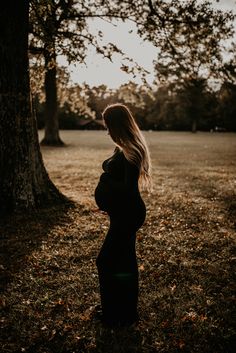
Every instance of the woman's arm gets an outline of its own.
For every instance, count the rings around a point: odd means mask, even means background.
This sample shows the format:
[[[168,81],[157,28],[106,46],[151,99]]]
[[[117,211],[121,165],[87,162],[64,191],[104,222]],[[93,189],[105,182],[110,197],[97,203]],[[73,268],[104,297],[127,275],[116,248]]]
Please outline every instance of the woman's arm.
[[[138,169],[135,165],[130,162],[124,157],[121,162],[124,163],[122,167],[124,166],[124,179],[120,181],[114,179],[114,178],[110,177],[108,173],[103,173],[101,177],[101,181],[103,181],[109,183],[109,185],[114,191],[121,192],[132,192],[137,191],[138,187],[139,170]]]

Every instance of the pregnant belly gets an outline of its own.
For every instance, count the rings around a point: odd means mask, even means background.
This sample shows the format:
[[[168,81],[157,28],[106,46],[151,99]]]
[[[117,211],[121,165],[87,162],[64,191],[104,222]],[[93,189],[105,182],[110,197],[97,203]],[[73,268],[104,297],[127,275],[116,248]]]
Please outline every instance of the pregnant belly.
[[[139,228],[144,221],[146,214],[146,208],[144,202],[140,196],[139,192],[130,194],[130,193],[115,190],[107,183],[103,180],[100,180],[95,190],[95,199],[96,203],[100,209],[113,215],[122,216],[122,219],[129,223],[135,223]]]
[[[100,209],[107,212],[111,208],[113,203],[115,202],[114,197],[112,197],[111,191],[108,185],[105,183],[101,181],[100,180],[95,190],[95,199],[96,203]]]

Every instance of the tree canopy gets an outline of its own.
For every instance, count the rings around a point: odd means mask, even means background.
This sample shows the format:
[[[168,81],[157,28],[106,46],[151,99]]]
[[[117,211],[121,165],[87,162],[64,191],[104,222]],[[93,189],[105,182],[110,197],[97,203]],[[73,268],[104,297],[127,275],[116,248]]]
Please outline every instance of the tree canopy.
[[[54,0],[46,1],[32,0],[30,15],[31,20],[30,51],[39,57],[43,57],[45,77],[44,81],[46,96],[45,110],[46,132],[44,142],[51,144],[61,142],[58,133],[57,102],[62,105],[63,97],[60,93],[61,89],[58,83],[59,74],[56,61],[57,55],[64,55],[69,63],[74,62],[81,63],[85,61],[89,45],[93,45],[98,53],[111,60],[114,52],[122,54],[121,50],[113,43],[106,43],[102,41],[103,34],[100,30],[95,34],[90,33],[87,19],[92,18],[98,18],[108,21],[116,19],[133,21],[137,27],[138,34],[146,41],[150,41],[158,48],[155,63],[157,85],[167,85],[175,81],[175,88],[182,90],[190,88],[192,93],[196,93],[195,99],[189,100],[189,111],[198,110],[200,115],[199,97],[203,94],[209,78],[220,78],[227,77],[232,81],[235,68],[233,59],[227,63],[223,63],[222,53],[225,41],[233,36],[233,13],[213,9],[212,4],[208,1],[193,0],[189,1],[165,0],[123,1],[114,0],[110,1],[102,1]],[[81,94],[81,101],[77,96],[76,103],[80,101],[86,106],[83,91],[74,87],[72,97]],[[142,68],[122,64],[121,69],[129,73]],[[121,96],[124,91],[126,98],[128,93],[124,85],[121,89],[120,95],[115,98],[122,100]],[[128,95],[138,95],[134,86],[133,93]],[[141,71],[144,83],[145,83],[145,72]],[[193,127],[197,124],[193,114]],[[80,111],[83,106],[77,104]],[[93,96],[92,91],[88,95]],[[131,89],[130,84],[126,85]],[[195,106],[191,103],[195,101]],[[195,109],[197,105],[199,109]]]

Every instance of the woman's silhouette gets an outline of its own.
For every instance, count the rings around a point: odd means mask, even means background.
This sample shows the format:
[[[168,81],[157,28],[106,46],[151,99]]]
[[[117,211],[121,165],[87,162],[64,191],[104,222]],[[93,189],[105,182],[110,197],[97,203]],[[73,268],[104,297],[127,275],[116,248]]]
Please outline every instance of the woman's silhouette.
[[[146,211],[145,205],[141,197],[139,190],[139,185],[149,188],[151,184],[149,152],[145,140],[128,108],[124,105],[116,104],[107,107],[103,113],[104,122],[112,139],[116,146],[113,155],[103,162],[102,167],[104,171],[101,176],[95,191],[95,199],[97,204],[100,209],[108,213],[110,220],[110,226],[106,237],[96,261],[99,277],[102,311],[102,321],[109,326],[120,326],[129,325],[138,320],[137,310],[138,290],[138,271],[135,248],[136,232],[142,225],[145,219]]]

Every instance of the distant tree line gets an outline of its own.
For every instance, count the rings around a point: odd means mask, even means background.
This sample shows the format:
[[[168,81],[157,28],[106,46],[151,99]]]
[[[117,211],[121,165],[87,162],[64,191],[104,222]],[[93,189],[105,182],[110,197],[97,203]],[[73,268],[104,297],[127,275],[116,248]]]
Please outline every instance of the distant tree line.
[[[117,90],[109,89],[106,85],[102,85],[95,87],[89,87],[88,85],[69,87],[65,87],[61,96],[58,112],[59,120],[59,127],[62,129],[83,129],[90,128],[97,129],[101,128],[99,121],[101,118],[101,113],[106,106],[116,102],[123,103],[129,106],[135,117],[140,127],[145,130],[182,130],[191,131],[199,130],[208,131],[212,130],[219,131],[236,131],[236,84],[226,80],[219,88],[214,90],[209,87],[205,79],[200,79],[192,82],[187,82],[179,87],[172,84],[160,86],[154,89],[149,86],[145,85],[140,86],[133,82],[121,85]],[[41,102],[38,94],[34,95],[34,105],[36,112],[39,128],[44,128],[44,102],[42,97]],[[93,118],[98,123],[88,124]]]

